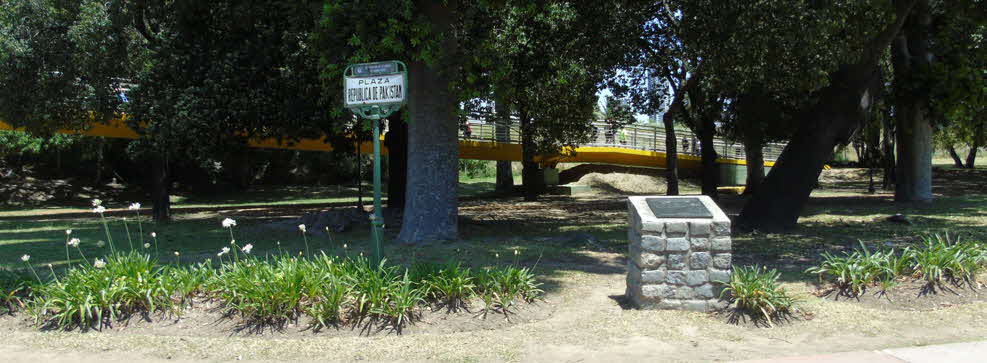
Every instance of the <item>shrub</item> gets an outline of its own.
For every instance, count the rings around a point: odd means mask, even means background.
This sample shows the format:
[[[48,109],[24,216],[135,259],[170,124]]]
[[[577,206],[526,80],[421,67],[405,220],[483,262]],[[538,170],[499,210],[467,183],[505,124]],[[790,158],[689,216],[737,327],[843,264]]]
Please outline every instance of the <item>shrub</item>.
[[[264,261],[244,257],[238,262],[224,265],[209,288],[223,304],[228,314],[238,314],[249,323],[269,323],[280,324],[290,320],[296,320],[302,308],[302,303],[306,293],[312,289],[306,283],[315,280],[307,275],[313,269],[307,268],[294,257],[282,256],[269,261]]]
[[[484,178],[496,176],[496,170],[494,161],[482,160],[460,159],[459,166],[460,174],[466,176],[470,179]]]
[[[483,314],[492,311],[498,311],[506,316],[515,302],[520,301],[531,302],[543,292],[540,288],[541,284],[537,282],[532,271],[528,268],[513,265],[501,268],[486,269],[479,272],[476,277],[476,284],[484,304]]]
[[[738,309],[760,316],[767,320],[769,325],[773,325],[772,318],[790,314],[792,308],[796,301],[794,297],[790,296],[784,288],[780,287],[778,281],[780,274],[776,269],[768,270],[759,266],[735,267],[733,271],[729,282],[721,282],[726,286],[720,295],[721,299],[728,296],[730,301],[736,303]]]
[[[97,259],[93,266],[86,265],[70,268],[66,275],[51,282],[39,285],[35,292],[35,296],[31,308],[36,320],[43,325],[64,328],[75,326],[86,328],[100,328],[105,324],[128,317],[134,313],[146,313],[160,311],[175,311],[176,305],[171,298],[173,292],[166,283],[160,268],[156,268],[156,262],[149,257],[132,251],[128,253],[119,253],[111,255],[104,261]]]
[[[974,242],[966,241],[947,235],[934,235],[925,237],[923,247],[912,250],[908,253],[911,263],[911,268],[915,274],[922,277],[929,283],[939,283],[943,280],[973,279],[983,269],[983,265],[987,256],[987,250],[983,244]]]
[[[819,266],[812,267],[806,270],[807,273],[818,274],[820,278],[827,277],[833,280],[842,293],[851,296],[856,296],[862,293],[869,286],[880,280],[887,281],[900,275],[908,262],[906,254],[897,254],[894,250],[886,251],[878,251],[872,254],[861,242],[861,248],[845,254],[840,257],[827,253],[822,253],[823,261]]]
[[[448,263],[426,277],[424,281],[425,295],[437,301],[441,305],[445,306],[448,311],[456,311],[467,306],[469,300],[474,296],[475,292],[474,278],[471,273],[471,269],[462,267],[460,263]]]
[[[946,234],[925,236],[923,245],[918,248],[907,248],[898,253],[893,249],[871,253],[861,242],[861,249],[856,249],[839,257],[824,252],[822,263],[805,271],[831,280],[847,296],[857,296],[865,291],[867,287],[879,282],[885,290],[890,287],[902,276],[913,276],[921,278],[931,284],[940,283],[944,280],[972,279],[982,270],[987,259],[987,248],[981,243],[960,240]]]

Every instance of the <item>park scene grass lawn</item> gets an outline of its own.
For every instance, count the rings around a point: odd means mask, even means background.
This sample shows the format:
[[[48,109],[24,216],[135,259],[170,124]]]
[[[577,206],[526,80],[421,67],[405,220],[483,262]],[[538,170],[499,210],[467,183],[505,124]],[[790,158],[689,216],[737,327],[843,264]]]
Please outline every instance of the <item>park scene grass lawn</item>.
[[[982,0],[760,1],[583,1],[291,0],[240,1],[0,0],[0,356],[5,361],[581,361],[725,361],[805,359],[828,361],[981,361],[987,350],[987,158],[987,13]]]
[[[946,233],[979,242],[987,238],[987,195],[976,185],[985,175],[982,169],[962,170],[936,167],[936,204],[909,206],[894,204],[889,193],[868,194],[864,169],[825,170],[796,231],[783,234],[734,234],[734,266],[756,265],[780,271],[780,286],[797,301],[791,312],[769,324],[758,323],[756,314],[704,313],[635,310],[623,299],[626,273],[626,196],[610,192],[621,185],[598,185],[595,193],[579,196],[548,196],[537,202],[520,202],[511,197],[494,195],[489,180],[461,181],[460,241],[415,247],[385,243],[385,257],[395,266],[455,261],[475,270],[512,266],[529,267],[544,293],[504,314],[477,315],[485,306],[480,298],[470,299],[466,310],[455,312],[422,306],[418,318],[400,329],[363,329],[358,325],[312,329],[305,317],[280,324],[244,324],[243,317],[223,314],[222,304],[203,297],[177,313],[163,311],[113,322],[94,332],[74,327],[39,330],[27,308],[0,319],[0,336],[10,343],[8,353],[42,348],[106,358],[139,357],[203,359],[314,359],[331,347],[335,359],[545,360],[616,355],[629,359],[658,353],[675,360],[779,356],[867,349],[889,345],[917,345],[969,340],[987,335],[987,305],[978,279],[945,282],[931,293],[910,277],[884,289],[874,282],[860,296],[840,296],[832,284],[805,270],[820,263],[824,252],[839,256],[863,245],[872,250],[918,248],[929,233]],[[313,193],[293,200],[291,190],[274,203],[240,196],[234,204],[217,195],[214,204],[198,202],[177,209],[175,222],[160,225],[145,220],[138,228],[131,211],[113,209],[106,215],[117,247],[128,249],[124,216],[136,249],[144,252],[135,229],[158,235],[158,258],[162,265],[189,266],[209,260],[218,263],[217,252],[229,245],[229,230],[221,225],[224,218],[236,219],[235,235],[239,247],[250,242],[253,256],[296,255],[306,250],[340,256],[370,255],[367,225],[354,226],[346,232],[304,237],[298,230],[270,229],[273,221],[292,221],[303,213],[324,209],[326,204],[346,208],[354,202]],[[83,263],[79,254],[65,260],[65,229],[81,241],[79,249],[91,259],[106,251],[95,244],[106,237],[100,219],[86,208],[57,210],[9,210],[0,219],[0,255],[4,269],[26,272],[19,258],[26,253],[42,276],[65,269]],[[730,215],[737,213],[744,197],[725,195],[717,202]],[[908,223],[888,221],[888,217],[901,213]],[[655,178],[641,175],[620,175],[624,178]],[[387,226],[390,238],[398,226]],[[585,177],[598,183],[607,178]]]

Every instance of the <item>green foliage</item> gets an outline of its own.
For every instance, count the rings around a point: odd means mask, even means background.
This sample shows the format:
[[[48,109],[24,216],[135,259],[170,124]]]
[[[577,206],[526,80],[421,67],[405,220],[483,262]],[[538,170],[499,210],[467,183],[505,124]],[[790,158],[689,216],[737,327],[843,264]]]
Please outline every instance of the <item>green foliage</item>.
[[[861,247],[841,256],[824,253],[822,262],[817,266],[809,268],[806,272],[831,280],[845,295],[856,296],[864,292],[868,287],[878,283],[885,289],[894,285],[897,279],[904,276],[914,276],[922,278],[930,284],[936,284],[946,281],[968,280],[973,278],[982,270],[987,259],[987,248],[982,243],[962,240],[946,234],[926,236],[923,245],[917,248],[906,248],[899,253],[893,249],[870,252],[861,242]]]
[[[10,314],[20,309],[24,304],[24,300],[27,296],[33,279],[32,277],[21,274],[5,269],[0,269],[0,314]]]
[[[861,242],[861,248],[837,257],[828,253],[823,253],[823,262],[819,265],[810,268],[805,272],[830,277],[843,293],[852,296],[856,296],[862,293],[868,287],[879,281],[891,281],[902,273],[904,266],[908,266],[908,253],[898,254],[893,251],[878,251],[871,253]]]
[[[169,285],[164,273],[149,256],[133,252],[109,255],[105,261],[99,260],[90,265],[73,267],[62,277],[40,285],[34,290],[34,298],[30,303],[30,309],[36,320],[41,325],[60,328],[68,328],[76,326],[83,328],[99,328],[118,319],[125,319],[136,313],[144,313],[176,311],[178,306],[172,299],[174,287]]]
[[[194,298],[219,301],[227,316],[236,316],[247,325],[278,325],[307,316],[314,328],[319,329],[346,324],[389,327],[398,331],[417,318],[419,309],[429,304],[444,306],[450,311],[466,308],[477,294],[490,298],[490,308],[507,314],[510,308],[520,302],[530,302],[542,292],[531,270],[514,265],[501,268],[488,268],[476,273],[458,263],[437,264],[419,263],[408,269],[387,265],[385,260],[374,266],[365,257],[341,258],[324,254],[308,258],[280,255],[262,259],[246,254],[214,268],[209,262],[186,266],[157,266],[154,259],[136,252],[113,254],[98,262],[72,267],[64,275],[38,285],[29,299],[25,296],[30,283],[22,276],[4,272],[0,278],[6,312],[26,303],[39,325],[56,328],[98,328],[133,315],[160,312],[180,313],[182,308],[192,303]]]
[[[910,251],[908,255],[911,261],[911,268],[915,274],[921,276],[929,283],[939,283],[944,280],[951,281],[974,278],[976,274],[984,269],[984,264],[987,260],[987,247],[978,242],[966,241],[946,234],[926,236],[923,246]]]
[[[487,160],[459,159],[459,165],[460,175],[464,175],[470,179],[484,178],[496,176],[496,170],[495,163]]]
[[[727,296],[736,304],[738,308],[753,314],[759,314],[771,324],[772,319],[783,315],[790,314],[796,299],[790,295],[778,282],[780,274],[775,268],[768,271],[766,267],[754,266],[742,266],[734,268],[729,282],[720,282],[725,284],[725,289],[720,293],[720,298]]]
[[[526,267],[519,267],[515,265],[494,269],[485,269],[478,272],[476,278],[477,291],[484,302],[484,314],[491,311],[496,311],[507,315],[514,304],[518,302],[531,302],[543,292],[540,288],[541,284],[537,282],[532,271]]]
[[[466,306],[475,293],[474,277],[472,275],[470,268],[464,267],[460,264],[451,262],[439,267],[435,271],[421,280],[425,287],[428,297],[438,301],[450,311],[457,311],[461,308]]]

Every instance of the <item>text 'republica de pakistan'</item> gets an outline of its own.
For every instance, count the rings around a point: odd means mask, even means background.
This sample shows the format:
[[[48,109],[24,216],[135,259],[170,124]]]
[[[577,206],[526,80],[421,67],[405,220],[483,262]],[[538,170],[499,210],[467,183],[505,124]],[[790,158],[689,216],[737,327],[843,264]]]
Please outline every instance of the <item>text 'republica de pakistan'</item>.
[[[370,78],[362,78],[350,80],[350,86],[347,90],[347,103],[351,104],[366,103],[374,103],[397,102],[402,100],[404,96],[402,79],[398,77],[374,77]]]

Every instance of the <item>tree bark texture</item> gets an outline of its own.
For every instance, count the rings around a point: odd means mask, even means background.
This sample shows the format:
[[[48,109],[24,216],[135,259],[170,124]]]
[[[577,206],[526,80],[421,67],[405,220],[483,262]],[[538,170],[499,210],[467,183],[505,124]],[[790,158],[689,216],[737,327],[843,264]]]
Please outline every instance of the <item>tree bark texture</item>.
[[[495,116],[495,133],[497,141],[507,143],[510,138],[510,108],[507,100],[503,98],[499,98],[496,103]],[[514,184],[512,165],[512,161],[505,161],[501,160],[496,162],[496,192],[505,194],[513,192]]]
[[[812,191],[824,164],[829,160],[836,145],[846,143],[865,115],[863,108],[870,105],[872,92],[867,87],[876,84],[879,75],[875,65],[868,69],[846,68],[832,75],[832,84],[818,92],[819,103],[798,114],[795,119],[802,120],[798,129],[755,194],[744,207],[739,218],[738,227],[766,231],[783,231],[795,228],[799,216]]]
[[[953,145],[950,144],[945,146],[948,152],[954,163],[954,166],[958,168],[965,168],[964,163],[958,153],[955,149]]]
[[[430,29],[437,36],[442,36],[442,60],[431,64],[418,60],[409,63],[409,110],[411,117],[408,134],[408,156],[407,197],[402,226],[398,240],[406,244],[420,244],[431,241],[454,240],[458,234],[457,220],[458,216],[458,158],[459,154],[456,109],[457,100],[450,86],[451,80],[456,79],[455,71],[458,67],[445,67],[444,60],[454,59],[457,48],[456,38],[452,31],[453,11],[441,1],[423,1],[418,4],[423,14],[431,20]]]
[[[985,124],[987,121],[982,120],[976,127],[974,134],[974,139],[966,159],[966,168],[975,169],[977,153],[978,153],[978,149],[982,146],[982,142],[985,136]]]
[[[929,95],[927,91],[915,89],[912,85],[919,80],[919,73],[931,66],[932,55],[929,46],[929,37],[931,18],[928,0],[920,0],[906,22],[901,32],[892,44],[892,63],[895,75],[894,84],[896,90],[895,103],[895,114],[897,126],[897,154],[895,202],[920,202],[927,203],[932,201],[932,174],[931,170],[933,149],[931,125],[929,121]]]
[[[157,222],[168,222],[171,220],[170,213],[170,176],[168,159],[166,155],[156,155],[152,157],[152,189],[151,193],[152,205],[152,217]]]
[[[403,120],[399,113],[388,118],[388,131],[385,135],[384,143],[388,150],[388,172],[387,207],[394,209],[403,209],[406,201],[407,174],[408,168],[407,154],[408,144],[408,125]]]
[[[895,183],[895,171],[896,157],[894,152],[895,148],[895,139],[894,122],[888,117],[886,117],[882,120],[883,124],[882,151],[882,166],[883,170],[882,189],[887,190],[891,190]]]
[[[702,179],[702,194],[709,196],[714,199],[718,199],[719,165],[716,161],[718,157],[714,144],[715,132],[715,119],[709,115],[702,115],[700,120],[701,124],[699,132],[701,147]]]
[[[745,139],[744,144],[746,159],[746,166],[747,174],[746,183],[744,194],[752,194],[756,192],[758,188],[764,180],[764,160],[763,153],[764,141],[763,132],[760,128],[754,127],[744,130],[744,135]]]
[[[895,21],[888,25],[869,42],[857,63],[845,65],[831,74],[829,85],[816,92],[816,103],[796,114],[793,120],[799,120],[799,126],[759,189],[745,205],[737,221],[738,228],[766,231],[782,231],[794,228],[824,165],[831,158],[834,147],[838,144],[846,144],[872,104],[875,89],[881,86],[878,61],[900,29],[917,0],[895,2]]]
[[[533,121],[524,106],[521,106],[519,110],[522,144],[522,182],[524,193],[524,200],[529,201],[537,200],[538,196],[543,193],[545,188],[544,177],[544,172],[534,160],[534,157],[536,153],[533,134],[530,130],[533,128]]]
[[[679,195],[678,170],[678,162],[677,141],[674,126],[674,121],[667,112],[663,118],[665,130],[666,156],[666,195],[673,196]]]

